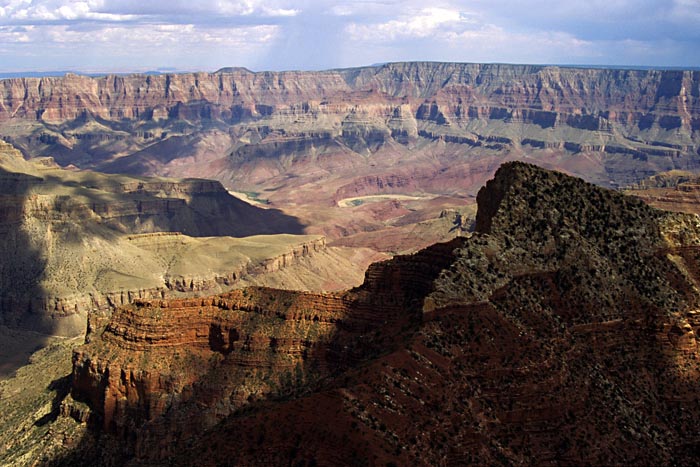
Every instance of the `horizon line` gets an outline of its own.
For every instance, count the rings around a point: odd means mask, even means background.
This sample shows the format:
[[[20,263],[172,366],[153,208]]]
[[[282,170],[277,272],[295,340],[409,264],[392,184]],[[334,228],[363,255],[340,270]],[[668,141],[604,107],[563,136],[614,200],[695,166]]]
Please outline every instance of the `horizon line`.
[[[115,75],[157,75],[203,73],[215,74],[229,70],[243,70],[253,73],[278,72],[322,72],[379,67],[392,64],[425,63],[446,64],[485,65],[527,66],[538,67],[552,67],[586,69],[604,69],[619,70],[700,71],[700,66],[670,65],[616,65],[594,64],[558,63],[525,63],[503,62],[468,62],[429,60],[406,60],[404,61],[391,61],[354,66],[311,69],[266,69],[254,70],[244,66],[224,66],[215,70],[168,67],[162,67],[125,70],[111,70],[69,69],[0,71],[0,79],[54,77],[64,77],[71,74],[82,76],[97,77]]]

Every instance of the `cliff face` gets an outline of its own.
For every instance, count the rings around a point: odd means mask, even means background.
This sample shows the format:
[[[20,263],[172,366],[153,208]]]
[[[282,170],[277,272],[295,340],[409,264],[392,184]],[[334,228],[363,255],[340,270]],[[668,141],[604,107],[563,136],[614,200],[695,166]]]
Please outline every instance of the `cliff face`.
[[[29,78],[2,80],[3,93],[0,103],[0,115],[3,120],[20,119],[61,123],[90,116],[108,120],[160,119],[180,116],[195,120],[209,118],[230,121],[266,116],[281,112],[303,118],[346,111],[358,100],[361,114],[431,121],[441,125],[474,119],[509,120],[535,124],[543,128],[564,125],[585,130],[609,130],[613,124],[636,125],[640,130],[654,126],[666,129],[679,128],[688,133],[700,128],[698,116],[700,71],[619,70],[566,68],[536,66],[435,63],[394,63],[375,67],[319,72],[272,72],[254,73],[247,70],[222,70],[216,73],[90,77],[70,75],[60,78]],[[417,101],[422,101],[417,109],[410,106]]]
[[[700,325],[700,262],[700,223],[696,216],[660,212],[635,199],[523,163],[506,163],[479,194],[476,234],[370,267],[363,286],[341,294],[323,295],[252,289],[196,301],[141,301],[117,311],[107,323],[95,326],[88,343],[74,354],[72,399],[88,402],[99,438],[92,435],[65,462],[106,460],[150,465],[166,461],[212,465],[224,462],[254,465],[297,463],[332,465],[362,462],[380,465],[511,464],[627,464],[642,465],[696,464],[699,366],[697,335]],[[66,402],[63,412],[86,413],[70,409],[80,402]]]
[[[343,254],[326,248],[325,239],[319,236],[290,235],[302,232],[298,221],[275,210],[256,208],[230,195],[219,182],[195,179],[181,180],[111,176],[95,172],[62,170],[49,159],[24,160],[19,152],[6,143],[0,141],[0,252],[4,260],[0,263],[0,324],[54,335],[72,335],[84,333],[88,311],[106,311],[139,298],[158,298],[217,293],[234,288],[242,279],[255,284],[256,277],[290,267],[303,267],[304,262],[328,263],[328,271],[334,271],[334,263],[343,259]],[[362,280],[359,274],[333,274],[335,288],[353,285]],[[369,259],[360,257],[361,264]]]
[[[216,179],[228,189],[245,192],[299,219],[313,233],[354,245],[375,246],[381,244],[365,234],[409,223],[410,213],[396,213],[401,219],[384,217],[394,200],[386,199],[381,210],[343,204],[350,198],[383,195],[413,196],[398,208],[424,212],[423,218],[436,218],[443,209],[464,205],[506,160],[536,160],[541,166],[583,177],[590,182],[609,187],[626,186],[658,172],[676,169],[695,170],[700,164],[700,74],[696,71],[582,69],[535,66],[438,63],[393,63],[380,66],[318,72],[252,72],[242,69],[225,69],[215,73],[89,77],[71,75],[61,78],[0,80],[0,137],[18,146],[27,157],[51,156],[62,166],[74,165],[110,173]],[[404,239],[397,247],[385,246],[386,251],[408,251],[416,246]],[[421,246],[445,238],[437,234]]]
[[[289,171],[289,167],[269,167],[259,158],[299,159],[313,150],[331,154],[348,150],[367,156],[389,143],[409,157],[418,145],[454,143],[466,150],[536,152],[549,149],[564,154],[602,154],[605,173],[594,175],[606,183],[626,183],[657,170],[697,166],[700,123],[700,71],[681,71],[584,69],[535,66],[438,63],[395,63],[374,67],[318,72],[252,72],[242,69],[225,69],[218,72],[152,76],[140,75],[122,76],[9,79],[0,82],[0,133],[33,155],[53,153],[61,163],[100,168],[116,172],[183,175],[199,169],[181,167],[192,158],[213,163],[199,176],[215,177],[227,183],[251,182],[249,171]],[[214,128],[225,136],[222,146],[211,152]],[[179,145],[167,144],[172,137]]]

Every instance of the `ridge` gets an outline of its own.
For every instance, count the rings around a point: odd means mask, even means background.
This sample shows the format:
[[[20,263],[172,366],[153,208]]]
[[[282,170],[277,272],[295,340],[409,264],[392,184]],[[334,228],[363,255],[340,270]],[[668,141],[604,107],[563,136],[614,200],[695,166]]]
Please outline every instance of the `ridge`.
[[[149,465],[169,459],[177,464],[231,462],[254,465],[289,463],[348,464],[357,459],[359,446],[381,464],[433,465],[440,462],[503,465],[560,462],[603,464],[694,464],[694,424],[700,410],[696,396],[700,369],[697,332],[700,327],[700,223],[697,216],[666,213],[644,205],[640,201],[569,176],[520,162],[503,165],[479,195],[479,226],[475,234],[371,266],[361,287],[338,294],[308,294],[253,288],[193,301],[142,301],[116,311],[103,328],[98,328],[74,355],[72,399],[64,404],[64,413],[95,422],[101,440],[87,433],[82,449],[64,460],[98,459]],[[244,447],[263,434],[260,449],[251,454]],[[190,439],[190,446],[178,450],[178,439]],[[87,402],[91,416],[79,408]]]

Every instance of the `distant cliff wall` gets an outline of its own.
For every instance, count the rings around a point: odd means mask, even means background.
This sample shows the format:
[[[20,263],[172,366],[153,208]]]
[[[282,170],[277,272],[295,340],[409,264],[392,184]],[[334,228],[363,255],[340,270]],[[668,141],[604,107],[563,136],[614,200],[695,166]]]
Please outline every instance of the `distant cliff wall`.
[[[688,132],[700,130],[700,71],[629,70],[566,68],[551,66],[495,65],[417,62],[389,64],[375,67],[317,72],[252,72],[241,70],[207,73],[90,77],[74,75],[59,77],[9,79],[0,81],[0,120],[23,119],[58,123],[81,118],[88,114],[105,119],[156,119],[180,116],[192,119],[217,118],[230,119],[271,115],[283,108],[301,115],[317,111],[332,113],[343,108],[336,103],[329,108],[321,101],[316,109],[308,102],[345,95],[345,101],[366,101],[374,91],[373,103],[384,102],[385,107],[376,110],[406,117],[401,99],[412,105],[415,118],[443,124],[473,119],[507,120],[531,123],[545,127],[565,125],[584,130],[608,130],[611,124],[636,125],[641,129],[657,125],[665,129],[681,129]]]
[[[634,159],[634,169],[613,162],[608,169],[627,182],[640,167],[657,167],[646,158],[666,158],[662,168],[691,168],[700,166],[700,71],[593,69],[543,66],[412,62],[360,68],[314,72],[252,72],[242,69],[226,69],[213,73],[89,77],[73,75],[57,78],[19,78],[0,81],[0,134],[33,155],[56,153],[63,164],[74,163],[82,167],[102,167],[115,172],[145,173],[178,159],[181,150],[176,146],[159,149],[156,163],[140,151],[178,134],[191,134],[217,127],[228,133],[232,142],[220,151],[233,155],[229,164],[237,167],[241,160],[287,156],[321,149],[344,147],[362,153],[374,150],[389,140],[406,146],[424,140],[495,150],[521,148],[525,151],[554,150],[572,154],[597,152],[614,159]],[[134,155],[139,161],[111,160],[116,156]],[[23,129],[11,122],[31,122]]]

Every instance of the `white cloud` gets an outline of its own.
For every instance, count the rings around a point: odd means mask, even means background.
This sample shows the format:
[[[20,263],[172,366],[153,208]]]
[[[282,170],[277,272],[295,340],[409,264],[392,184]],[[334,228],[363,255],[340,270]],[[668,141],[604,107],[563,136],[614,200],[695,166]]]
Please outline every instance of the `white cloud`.
[[[27,43],[31,41],[29,30],[20,28],[8,27],[0,27],[0,43]]]
[[[337,16],[349,16],[355,13],[355,9],[348,5],[334,5],[328,10],[330,14]]]
[[[167,22],[172,21],[176,15],[184,15],[197,22],[207,22],[214,18],[255,17],[264,18],[287,17],[298,15],[301,10],[293,7],[293,2],[274,2],[262,0],[208,0],[195,2],[174,0],[167,2],[149,1],[85,0],[81,1],[63,0],[9,0],[0,9],[0,20],[6,24],[16,21],[25,23],[34,21],[39,22],[91,21],[112,22],[137,20]]]
[[[12,0],[4,7],[0,7],[0,18],[4,19],[7,24],[15,21],[24,22],[53,22],[87,20],[115,22],[135,19],[136,15],[124,14],[113,14],[101,12],[104,2],[100,0],[77,1],[57,0],[32,1],[28,0]]]
[[[700,21],[700,0],[674,0],[670,15],[673,20],[681,22],[692,22],[696,28]]]
[[[259,0],[229,1],[223,0],[215,2],[216,11],[226,15],[241,15],[243,16],[258,15],[274,17],[279,16],[283,17],[288,16],[295,16],[301,11],[297,9],[269,6],[271,2],[266,2]]]
[[[10,17],[17,11],[22,10],[23,6],[31,4],[31,0],[10,0],[6,1],[4,6],[0,6],[0,18],[5,18]]]
[[[346,30],[353,40],[372,41],[394,40],[407,37],[422,38],[433,36],[443,30],[450,30],[462,24],[471,24],[459,11],[445,8],[425,8],[415,12],[401,15],[399,18],[376,24],[364,24],[352,23],[347,26]]]
[[[600,52],[594,42],[582,40],[570,34],[559,32],[522,33],[510,31],[493,25],[489,25],[477,30],[470,30],[459,33],[449,32],[444,36],[451,49],[469,50],[474,57],[473,61],[495,61],[488,57],[499,56],[498,61],[520,63],[554,63],[569,64],[579,62],[583,59],[593,59],[599,56]]]
[[[264,0],[0,0],[0,67],[9,70],[19,62],[15,57],[36,56],[36,69],[55,62],[60,70],[66,60],[76,69],[109,64],[134,68],[172,65],[183,68],[241,65],[257,69],[326,68],[403,60],[433,60],[538,63],[673,64],[697,66],[700,61],[700,0],[459,0]]]
[[[278,30],[278,26],[251,26],[231,28],[204,29],[192,24],[182,25],[155,25],[151,26],[139,25],[114,25],[95,31],[81,31],[72,29],[65,25],[50,26],[42,28],[42,36],[48,36],[51,42],[57,45],[65,45],[73,48],[76,44],[94,48],[96,44],[102,44],[110,53],[127,54],[140,50],[151,49],[155,47],[163,47],[178,46],[184,50],[205,43],[234,47],[248,46],[252,43],[263,45],[273,40]],[[34,40],[41,40],[45,37],[38,36]]]
[[[415,10],[425,6],[425,2],[418,2],[415,0],[342,0],[330,2],[318,2],[324,7],[320,10],[329,14],[337,16],[350,16],[373,17],[379,19],[393,16],[399,11]]]

